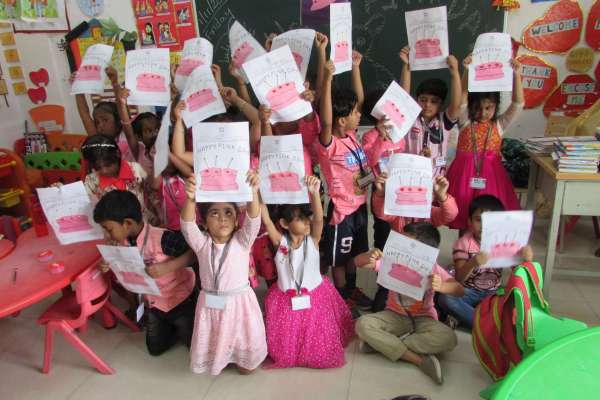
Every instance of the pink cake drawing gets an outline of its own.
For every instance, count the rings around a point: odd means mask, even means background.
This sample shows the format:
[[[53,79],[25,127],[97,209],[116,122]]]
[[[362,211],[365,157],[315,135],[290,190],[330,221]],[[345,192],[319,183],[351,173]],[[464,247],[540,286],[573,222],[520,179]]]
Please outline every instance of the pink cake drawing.
[[[337,0],[313,0],[310,9],[311,11],[315,11],[320,10],[327,7],[331,4],[335,2]]]
[[[271,109],[276,110],[280,110],[287,107],[295,102],[300,99],[299,94],[294,83],[293,82],[289,82],[277,86],[268,91],[266,97]]]
[[[428,204],[427,199],[427,188],[419,186],[400,186],[395,192],[396,196],[395,203],[399,205],[405,205],[420,206]]]
[[[503,66],[501,62],[488,62],[475,66],[475,81],[481,81],[499,79],[504,77]]]
[[[403,125],[405,121],[405,117],[404,115],[393,101],[390,100],[386,100],[382,108],[383,113],[396,125],[396,127],[400,129]]]
[[[296,52],[292,52],[293,57],[297,65],[299,70],[301,70],[301,66],[302,64],[303,58],[300,54]]]
[[[521,246],[516,241],[509,241],[511,242],[500,243],[492,246],[489,253],[489,257],[493,259],[498,258],[509,258],[515,256],[519,251]]]
[[[194,69],[205,64],[199,59],[185,59],[181,61],[177,70],[177,74],[183,76],[188,76],[192,73]]]
[[[121,272],[122,281],[127,284],[142,286],[148,286],[146,281],[144,277],[140,274],[135,272]]]
[[[236,180],[238,171],[231,168],[210,167],[200,171],[200,175],[201,181],[199,189],[205,191],[227,191],[238,190],[239,187]]]
[[[98,65],[83,65],[77,72],[76,76],[77,80],[88,81],[97,81],[101,80],[101,67]]]
[[[391,268],[389,272],[389,276],[395,279],[403,282],[414,287],[421,288],[422,276],[416,271],[403,264],[392,264]]]
[[[284,171],[280,172],[276,172],[269,174],[268,178],[269,178],[271,184],[271,188],[272,192],[296,192],[301,190],[298,174],[290,171]]]
[[[136,79],[136,89],[141,92],[163,92],[167,91],[166,82],[164,77],[158,74],[152,73],[143,73],[138,75]]]
[[[87,215],[72,215],[70,216],[65,216],[57,219],[56,222],[59,227],[59,232],[64,233],[70,233],[74,232],[87,231],[93,229],[89,222]]]
[[[335,48],[334,55],[334,61],[335,63],[348,61],[350,58],[350,51],[349,46],[347,41],[341,41],[337,43],[336,43],[334,47]]]
[[[189,112],[193,112],[212,103],[218,99],[213,95],[211,88],[205,88],[193,93],[189,95],[186,101],[187,108]]]
[[[247,42],[243,42],[234,52],[232,59],[233,64],[236,68],[240,68],[252,53],[255,49]]]
[[[415,50],[416,52],[415,57],[418,59],[423,59],[435,57],[442,55],[442,51],[440,45],[440,40],[437,38],[431,38],[429,39],[425,39],[417,40],[415,44]]]

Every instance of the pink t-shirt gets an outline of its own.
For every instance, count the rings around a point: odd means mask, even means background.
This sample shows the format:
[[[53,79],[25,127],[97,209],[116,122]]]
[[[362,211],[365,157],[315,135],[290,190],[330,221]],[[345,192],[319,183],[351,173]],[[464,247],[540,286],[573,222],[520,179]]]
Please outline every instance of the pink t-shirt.
[[[298,121],[298,129],[302,137],[303,145],[305,149],[305,158],[307,151],[310,156],[310,160],[313,165],[318,163],[318,147],[319,149],[318,137],[321,129],[320,120],[318,114],[314,111],[314,119],[310,121],[306,120],[303,118]]]
[[[180,213],[186,200],[185,183],[181,177],[176,175],[168,177],[165,176],[161,177],[161,184],[160,191],[162,198],[162,204],[166,229],[175,230],[180,230]]]
[[[121,158],[126,161],[133,162],[137,162],[133,156],[133,154],[131,151],[125,135],[122,131],[116,138],[117,144],[121,153]]]
[[[464,286],[481,290],[495,290],[500,286],[501,278],[501,270],[496,268],[478,267],[472,271],[468,278],[464,282]],[[480,252],[480,243],[476,240],[471,232],[467,231],[454,243],[453,250],[453,258],[455,262],[458,260],[468,260]]]
[[[399,142],[395,143],[390,140],[382,140],[378,131],[375,127],[364,134],[362,138],[362,144],[369,162],[369,165],[378,176],[381,172],[380,165],[388,166],[387,165],[392,154],[405,152],[405,140],[401,139]]]
[[[360,188],[358,184],[358,180],[361,174],[360,167],[360,162],[364,167],[368,167],[368,160],[362,147],[357,140],[354,132],[348,130],[346,138],[340,138],[334,135],[330,143],[326,146],[322,144],[319,145],[319,162],[321,169],[326,181],[329,195],[334,204],[333,215],[330,221],[331,225],[338,225],[346,216],[351,214],[366,202],[366,198],[367,188]]]

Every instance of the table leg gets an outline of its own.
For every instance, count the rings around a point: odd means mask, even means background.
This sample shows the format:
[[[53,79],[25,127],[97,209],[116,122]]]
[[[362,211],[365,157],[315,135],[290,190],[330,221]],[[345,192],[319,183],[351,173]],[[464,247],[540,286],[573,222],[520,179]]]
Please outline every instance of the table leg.
[[[539,167],[537,163],[532,159],[530,161],[530,166],[528,184],[527,198],[526,205],[526,209],[533,210],[535,209],[535,203],[534,199],[535,193],[535,189],[537,182],[537,178]]]
[[[564,181],[556,181],[554,203],[551,218],[551,223],[548,236],[547,247],[544,270],[544,286],[543,290],[546,297],[549,299],[550,289],[556,254],[556,248],[560,222],[565,185]]]

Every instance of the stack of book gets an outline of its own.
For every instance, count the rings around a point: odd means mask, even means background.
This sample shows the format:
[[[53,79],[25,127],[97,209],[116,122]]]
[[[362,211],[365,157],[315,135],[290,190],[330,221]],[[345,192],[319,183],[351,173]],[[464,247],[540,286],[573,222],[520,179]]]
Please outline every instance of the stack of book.
[[[578,136],[576,137],[559,137],[555,145],[556,149],[552,156],[557,162],[559,172],[590,173],[598,173],[598,163],[600,159],[600,141],[593,136]]]
[[[535,138],[530,138],[526,141],[525,145],[528,150],[535,154],[540,155],[550,155],[555,149],[555,142],[557,142],[557,137],[537,137]]]

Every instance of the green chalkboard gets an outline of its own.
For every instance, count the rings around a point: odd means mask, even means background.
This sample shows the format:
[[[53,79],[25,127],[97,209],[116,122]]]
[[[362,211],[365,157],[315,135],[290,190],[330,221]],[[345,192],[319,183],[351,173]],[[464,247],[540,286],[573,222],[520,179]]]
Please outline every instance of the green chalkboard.
[[[398,79],[401,63],[398,57],[398,52],[407,42],[404,12],[414,10],[447,5],[448,18],[450,50],[460,61],[471,51],[477,36],[482,32],[503,31],[504,12],[496,10],[488,0],[355,0],[352,2],[353,24],[353,46],[365,56],[361,68],[365,91],[381,88],[386,88],[393,79]],[[279,33],[302,27],[311,27],[329,35],[327,8],[318,11],[313,16],[309,10],[312,3],[325,0],[196,0],[197,15],[201,35],[213,43],[215,50],[214,62],[219,64],[223,67],[227,65],[229,56],[228,30],[236,19],[262,43],[270,32]],[[448,80],[447,70],[413,72],[413,88],[422,80],[432,76]],[[341,79],[349,79],[345,75]],[[314,68],[314,61],[310,66]]]

